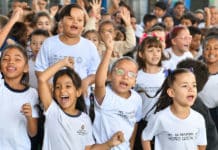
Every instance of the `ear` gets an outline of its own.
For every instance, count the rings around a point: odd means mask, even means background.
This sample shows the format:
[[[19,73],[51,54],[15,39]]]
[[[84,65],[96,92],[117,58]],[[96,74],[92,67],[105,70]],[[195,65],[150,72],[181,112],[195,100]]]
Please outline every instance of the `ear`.
[[[167,95],[168,93],[169,97],[172,97],[170,98],[174,97],[175,94],[173,89],[172,88],[168,88],[167,91]]]
[[[172,45],[176,45],[175,39],[171,39],[171,41]]]
[[[81,96],[82,92],[82,88],[80,88],[76,90],[76,96],[77,98]]]
[[[24,68],[24,71],[22,72],[26,73],[29,72],[29,65],[27,63]]]
[[[138,53],[138,54],[140,58],[143,58],[143,55],[141,51]]]

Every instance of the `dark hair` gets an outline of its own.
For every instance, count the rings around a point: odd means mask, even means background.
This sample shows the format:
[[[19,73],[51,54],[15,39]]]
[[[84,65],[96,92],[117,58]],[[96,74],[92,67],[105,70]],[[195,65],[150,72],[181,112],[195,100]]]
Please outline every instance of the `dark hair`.
[[[25,24],[21,22],[16,22],[13,26],[9,34],[9,38],[10,38],[16,42],[24,47],[28,46],[27,45],[28,36],[27,35],[27,28]]]
[[[1,15],[0,16],[0,28],[4,27],[8,22],[8,20],[9,20],[7,16]]]
[[[209,40],[214,39],[218,40],[218,28],[216,27],[212,27],[214,28],[210,28],[206,33],[205,37],[203,41],[203,46],[202,44],[204,50],[205,48],[205,47]]]
[[[161,48],[161,50],[163,49],[162,45],[160,41],[159,39],[158,41],[158,38],[153,36],[149,36],[144,39],[143,40],[141,44],[139,44],[137,52],[137,56],[136,56],[137,58],[136,59],[139,66],[139,69],[146,68],[145,61],[144,59],[139,56],[139,53],[144,54],[145,49],[147,48],[154,47]],[[163,56],[163,51],[162,53],[162,59],[159,61],[158,66],[161,66],[161,62],[163,58],[164,54]]]
[[[56,85],[56,83],[58,79],[59,78],[65,75],[67,75],[72,81],[74,85],[77,90],[80,88],[81,88],[82,84],[82,81],[78,74],[72,69],[71,68],[67,68],[62,70],[61,70],[57,72],[54,76],[53,81],[53,87],[57,86]],[[76,104],[76,109],[77,109],[83,112],[87,112],[86,109],[85,102],[82,94],[80,97],[78,97]]]
[[[2,58],[3,58],[5,52],[9,49],[17,49],[24,57],[26,65],[28,65],[28,58],[26,50],[20,45],[19,44],[15,44],[13,45],[9,45],[5,47],[1,54],[0,61],[1,62],[2,62]],[[29,87],[29,72],[26,72],[25,74],[24,72],[20,82],[21,84],[27,87],[28,85]],[[2,75],[4,79],[4,74],[2,74]]]
[[[66,16],[71,16],[71,14],[70,14],[72,9],[74,8],[79,9],[83,11],[83,9],[80,5],[76,4],[70,4],[65,6],[61,9],[61,10],[59,14],[59,19],[61,20]],[[84,27],[86,23],[86,17],[84,12]]]
[[[34,36],[37,35],[35,36],[39,35],[38,36],[40,35],[45,37],[49,37],[49,35],[48,31],[41,29],[37,29],[33,31],[30,35],[30,40],[33,40],[31,39],[33,35]]]
[[[147,23],[147,22],[151,22],[153,20],[157,20],[157,17],[155,15],[149,14],[145,14],[143,18],[143,22],[145,26]]]
[[[187,28],[189,29],[189,31],[192,36],[195,36],[197,34],[201,34],[201,30],[197,27],[191,26]]]
[[[162,91],[159,98],[157,102],[152,109],[156,106],[155,113],[159,111],[164,109],[170,105],[174,103],[173,102],[172,98],[168,95],[167,90],[172,86],[176,79],[176,75],[177,76],[180,74],[192,72],[190,69],[183,68],[179,68],[173,71],[168,70],[168,72],[166,73],[168,73],[167,77],[164,81],[161,87]]]
[[[193,68],[193,73],[195,74],[197,85],[197,89],[199,93],[203,88],[207,81],[209,77],[209,72],[208,68],[205,63],[204,63],[200,61],[189,58],[188,58],[184,60],[183,60],[177,64],[177,68]]]
[[[163,10],[164,12],[167,8],[167,6],[165,2],[160,1],[155,3],[155,7],[157,7]]]
[[[33,23],[36,25],[37,22],[40,17],[47,17],[51,22],[51,17],[50,16],[47,12],[43,11],[36,13],[34,17]]]
[[[190,20],[192,24],[193,25],[197,23],[198,25],[199,21],[192,13],[188,13],[184,14],[180,19],[180,23],[183,19]]]
[[[179,5],[184,5],[184,3],[185,2],[179,1],[175,3],[173,7],[174,8],[178,6]]]

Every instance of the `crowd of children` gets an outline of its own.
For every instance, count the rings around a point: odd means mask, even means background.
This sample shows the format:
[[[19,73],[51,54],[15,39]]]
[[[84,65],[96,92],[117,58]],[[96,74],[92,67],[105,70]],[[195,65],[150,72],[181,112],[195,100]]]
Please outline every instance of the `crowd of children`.
[[[218,9],[214,6],[207,7],[203,10],[199,9],[193,12],[186,9],[183,1],[177,1],[171,9],[169,1],[159,1],[155,3],[153,11],[144,15],[141,23],[137,24],[133,9],[123,0],[111,0],[111,5],[107,12],[101,10],[101,0],[78,0],[74,3],[64,0],[63,5],[57,4],[48,5],[49,0],[33,0],[30,7],[27,3],[14,0],[12,4],[12,9],[7,16],[0,15],[0,103],[0,149],[16,150],[74,150],[153,150],[164,150],[168,149],[183,150],[218,150],[218,99],[216,95],[218,83]]]

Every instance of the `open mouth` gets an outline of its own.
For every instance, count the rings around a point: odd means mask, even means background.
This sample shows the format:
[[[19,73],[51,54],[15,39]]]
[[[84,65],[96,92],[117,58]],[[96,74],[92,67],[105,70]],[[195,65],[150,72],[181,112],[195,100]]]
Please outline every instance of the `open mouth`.
[[[72,24],[71,29],[73,29],[77,30],[79,28],[77,26],[73,25]]]
[[[7,71],[12,72],[16,70],[16,69],[17,68],[13,67],[9,66],[11,67],[7,67]]]
[[[128,84],[125,82],[120,82],[120,87],[124,88],[128,87]]]
[[[69,96],[61,96],[61,102],[64,103],[68,102],[69,100]]]

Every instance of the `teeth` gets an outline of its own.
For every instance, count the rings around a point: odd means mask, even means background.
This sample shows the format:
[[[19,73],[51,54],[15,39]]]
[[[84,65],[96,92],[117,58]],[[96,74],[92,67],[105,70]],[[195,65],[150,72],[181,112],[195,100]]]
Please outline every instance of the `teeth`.
[[[68,98],[68,96],[61,96],[61,98]]]

